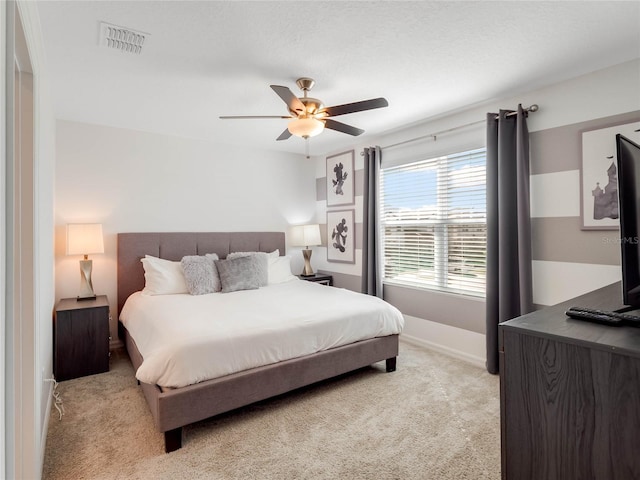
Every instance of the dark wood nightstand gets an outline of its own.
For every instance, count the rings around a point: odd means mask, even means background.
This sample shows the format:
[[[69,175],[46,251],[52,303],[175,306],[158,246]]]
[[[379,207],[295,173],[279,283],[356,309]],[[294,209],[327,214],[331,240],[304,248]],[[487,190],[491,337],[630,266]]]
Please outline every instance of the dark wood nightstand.
[[[109,308],[108,299],[104,294],[93,300],[85,300],[79,301],[74,298],[61,299],[56,306],[53,328],[53,367],[56,380],[61,381],[109,371]]]
[[[321,273],[315,273],[314,275],[310,276],[296,275],[302,280],[323,284],[324,285],[333,286],[333,276],[329,274]]]

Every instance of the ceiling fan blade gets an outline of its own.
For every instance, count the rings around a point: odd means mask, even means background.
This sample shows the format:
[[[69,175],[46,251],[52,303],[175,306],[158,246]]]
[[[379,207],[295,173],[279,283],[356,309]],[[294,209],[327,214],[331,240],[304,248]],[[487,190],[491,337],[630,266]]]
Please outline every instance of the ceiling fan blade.
[[[218,118],[223,119],[272,119],[276,118],[281,119],[289,119],[294,117],[288,116],[221,116]]]
[[[320,113],[325,113],[329,116],[336,116],[368,110],[380,108],[388,106],[388,101],[383,97],[373,99],[335,106],[325,108],[320,111]]]
[[[276,140],[278,141],[285,140],[291,137],[292,135],[289,131],[288,129],[285,129]]]
[[[300,113],[305,113],[305,107],[303,103],[298,99],[288,87],[276,85],[269,85],[276,93],[287,105],[290,111]]]
[[[325,128],[331,129],[337,131],[348,134],[353,136],[357,136],[363,134],[364,130],[330,119],[324,119],[323,121],[325,124]]]

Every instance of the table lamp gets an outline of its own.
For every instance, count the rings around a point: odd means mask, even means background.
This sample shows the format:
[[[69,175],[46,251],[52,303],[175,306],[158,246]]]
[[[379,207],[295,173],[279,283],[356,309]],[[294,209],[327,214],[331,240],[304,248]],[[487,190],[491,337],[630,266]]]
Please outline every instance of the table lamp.
[[[80,293],[76,300],[90,300],[96,298],[93,288],[91,279],[92,267],[92,260],[87,259],[89,254],[93,254],[104,253],[103,237],[101,224],[67,224],[67,255],[83,255],[84,259],[79,261],[81,278]]]
[[[292,245],[306,247],[302,251],[304,259],[304,266],[301,276],[314,276],[315,274],[310,264],[310,260],[312,252],[309,248],[309,246],[317,246],[321,245],[320,229],[318,224],[312,224],[308,225],[301,225],[293,227],[292,232]]]

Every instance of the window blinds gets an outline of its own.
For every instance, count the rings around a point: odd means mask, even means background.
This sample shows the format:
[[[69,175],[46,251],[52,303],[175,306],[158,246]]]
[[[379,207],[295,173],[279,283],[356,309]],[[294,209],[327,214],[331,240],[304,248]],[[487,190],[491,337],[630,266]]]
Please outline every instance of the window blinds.
[[[381,224],[384,235],[384,282],[479,296],[484,296],[486,271],[486,221],[485,148],[459,153],[383,169],[381,176]]]

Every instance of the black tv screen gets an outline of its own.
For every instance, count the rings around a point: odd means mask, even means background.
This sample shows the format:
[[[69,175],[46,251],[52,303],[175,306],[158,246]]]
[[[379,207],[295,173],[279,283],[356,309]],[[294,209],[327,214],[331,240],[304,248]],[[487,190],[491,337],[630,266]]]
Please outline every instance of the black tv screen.
[[[630,309],[640,309],[640,211],[640,146],[621,134],[617,134],[616,139],[618,174],[618,185],[620,213],[620,233],[623,301]]]

